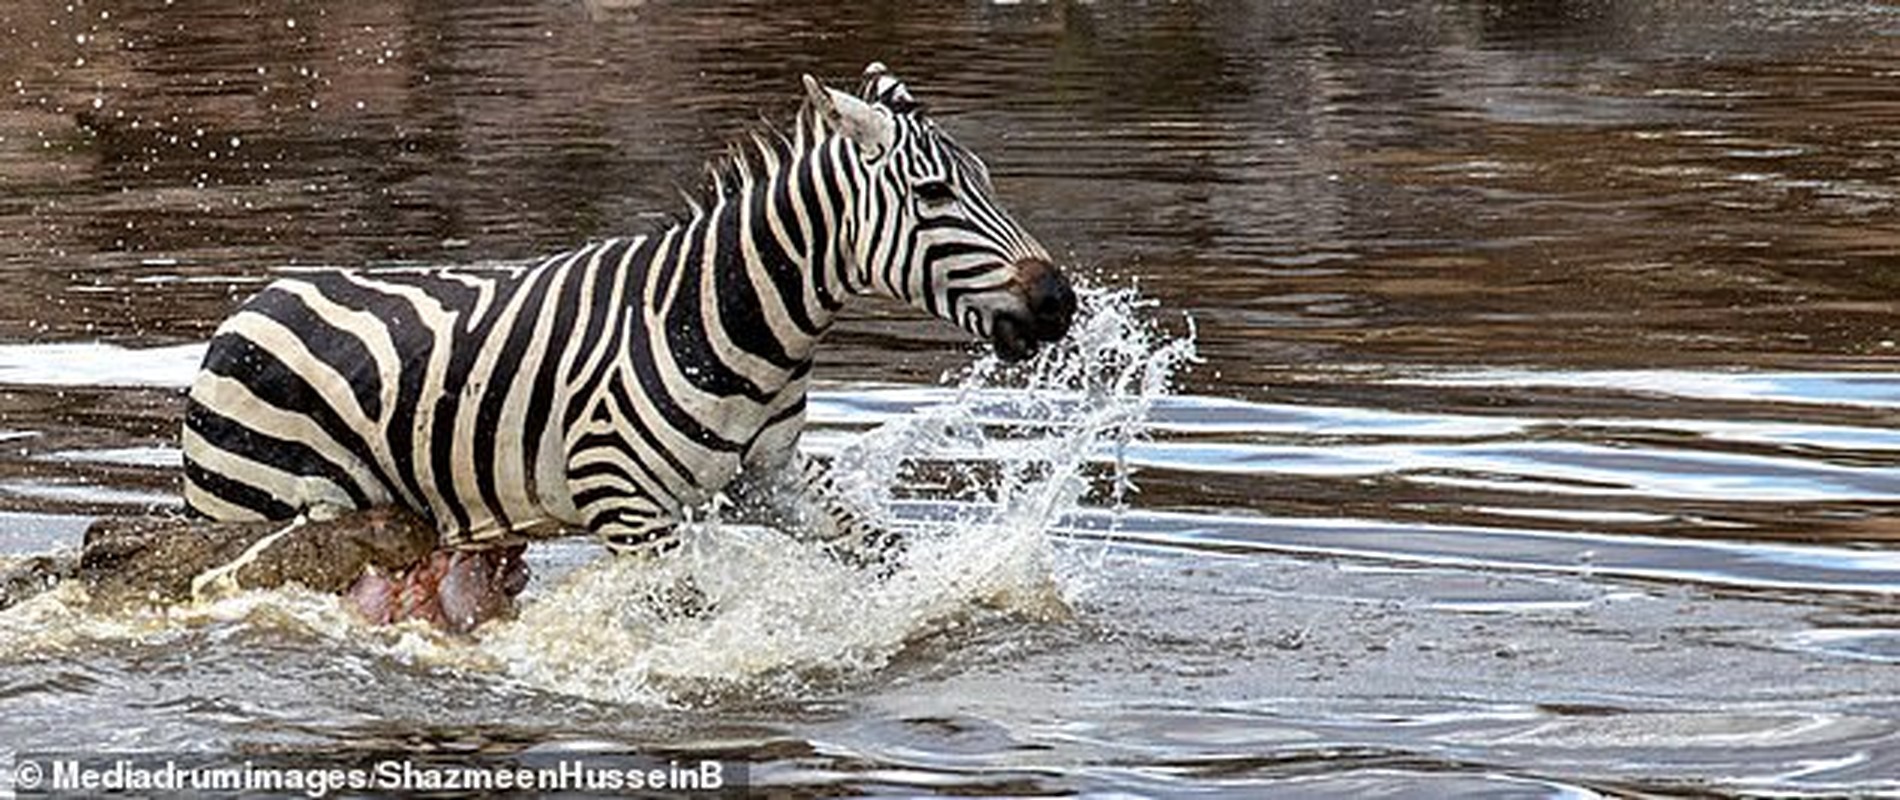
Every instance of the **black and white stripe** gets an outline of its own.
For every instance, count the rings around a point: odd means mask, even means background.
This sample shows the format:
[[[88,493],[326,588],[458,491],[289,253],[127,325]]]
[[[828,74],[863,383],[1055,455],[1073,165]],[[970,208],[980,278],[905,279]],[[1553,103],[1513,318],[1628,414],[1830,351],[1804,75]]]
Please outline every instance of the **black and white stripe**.
[[[452,546],[587,528],[622,549],[658,546],[683,511],[735,486],[807,517],[814,509],[847,536],[867,535],[827,493],[819,469],[795,454],[815,348],[851,294],[870,292],[894,297],[996,342],[1000,353],[1018,357],[1066,331],[1074,297],[1043,249],[993,201],[987,170],[928,119],[901,82],[874,63],[859,96],[837,92],[806,78],[809,99],[791,133],[755,136],[714,172],[713,188],[680,223],[656,235],[597,242],[520,269],[388,270],[310,273],[278,280],[243,305],[216,333],[190,395],[183,437],[187,503],[216,519],[282,518],[398,502],[434,520]]]

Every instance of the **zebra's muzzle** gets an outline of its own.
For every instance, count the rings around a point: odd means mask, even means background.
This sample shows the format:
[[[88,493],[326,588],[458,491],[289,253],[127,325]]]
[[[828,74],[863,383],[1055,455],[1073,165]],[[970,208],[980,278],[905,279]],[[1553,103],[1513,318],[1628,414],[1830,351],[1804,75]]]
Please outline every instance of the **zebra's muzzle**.
[[[999,357],[1010,362],[1023,360],[1034,354],[1040,344],[1061,339],[1069,330],[1076,307],[1076,296],[1068,280],[1056,267],[1041,259],[1027,259],[1014,264],[1015,282],[1023,303],[1020,311],[1005,311],[997,314],[992,325],[992,341]]]

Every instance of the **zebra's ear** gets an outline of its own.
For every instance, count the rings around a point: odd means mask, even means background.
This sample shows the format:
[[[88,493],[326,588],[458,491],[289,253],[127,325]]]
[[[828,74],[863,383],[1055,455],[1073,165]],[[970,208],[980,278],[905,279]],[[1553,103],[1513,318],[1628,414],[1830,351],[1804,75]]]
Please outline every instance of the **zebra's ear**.
[[[895,138],[895,125],[890,111],[866,102],[849,94],[826,87],[810,75],[805,75],[803,79],[810,103],[827,126],[852,139],[867,161],[882,157],[888,150]]]
[[[914,99],[906,85],[881,62],[873,61],[865,69],[863,74],[864,82],[860,97],[870,103],[887,107],[894,113],[903,114],[921,110],[923,105]]]

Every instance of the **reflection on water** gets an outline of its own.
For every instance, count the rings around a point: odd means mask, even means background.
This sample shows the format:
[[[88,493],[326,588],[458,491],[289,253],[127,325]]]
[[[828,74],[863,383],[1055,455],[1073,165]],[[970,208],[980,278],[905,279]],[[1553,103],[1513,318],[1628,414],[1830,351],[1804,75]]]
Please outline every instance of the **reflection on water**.
[[[995,171],[1000,195],[1037,235],[1110,285],[1139,285],[1160,325],[1184,332],[1191,314],[1202,361],[1152,406],[1147,439],[1079,454],[1098,472],[1117,462],[1137,470],[1131,511],[1109,515],[1106,487],[1056,527],[1075,619],[981,613],[880,654],[882,668],[855,676],[800,674],[799,686],[710,693],[695,713],[585,699],[422,658],[423,645],[366,635],[298,595],[228,600],[166,623],[85,619],[125,627],[73,650],[0,660],[4,716],[61,744],[375,747],[578,741],[751,756],[762,780],[821,793],[1366,792],[1893,791],[1900,724],[1893,711],[1900,488],[1895,290],[1899,290],[1900,11],[1882,3],[1546,3],[902,6],[566,2],[348,4],[22,0],[0,8],[0,552],[19,554],[73,540],[87,516],[173,507],[179,393],[212,326],[273,271],[291,266],[510,260],[654,225],[730,136],[794,108],[800,71],[843,80],[872,58],[890,61]],[[1022,422],[1007,393],[958,394],[937,384],[976,352],[956,333],[883,304],[861,303],[825,352],[810,447],[835,453],[924,408],[958,407],[991,431]],[[1021,453],[1003,437],[945,455],[976,476],[994,476]],[[594,555],[574,542],[537,555],[552,575]],[[896,507],[918,521],[960,512],[915,496]],[[1059,418],[1078,398],[1042,397]]]
[[[1660,395],[1672,398],[1815,404],[1882,409],[1900,407],[1900,376],[1893,373],[1852,373],[1706,372],[1611,370],[1584,372],[1494,370],[1479,372],[1446,372],[1396,381],[1427,385],[1577,388]],[[1857,436],[1875,440],[1888,434],[1876,430],[1856,431]]]

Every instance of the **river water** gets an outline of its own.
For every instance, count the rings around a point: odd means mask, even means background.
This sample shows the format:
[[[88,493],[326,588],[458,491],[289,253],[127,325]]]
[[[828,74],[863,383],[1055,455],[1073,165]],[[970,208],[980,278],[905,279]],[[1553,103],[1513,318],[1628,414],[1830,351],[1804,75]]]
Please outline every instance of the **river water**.
[[[90,613],[63,589],[0,614],[0,752],[79,748],[269,752],[618,750],[745,760],[755,782],[790,794],[1540,795],[1900,792],[1900,307],[1900,10],[1882,3],[1342,3],[951,5],[581,3],[17,2],[0,11],[0,552],[14,557],[68,547],[93,517],[175,510],[180,396],[212,327],[249,291],[289,267],[511,261],[658,224],[728,140],[796,108],[800,72],[846,83],[869,60],[886,60],[954,133],[988,160],[1005,204],[1094,288],[1086,333],[1031,371],[999,371],[956,331],[885,303],[861,302],[825,349],[807,446],[858,471],[864,501],[917,533],[912,557],[888,582],[870,583],[764,531],[700,523],[685,557],[655,567],[612,562],[578,539],[537,547],[527,610],[473,642],[358,626],[326,599],[291,591],[244,594],[160,612]],[[715,601],[707,615],[668,616],[648,596],[686,573]]]

